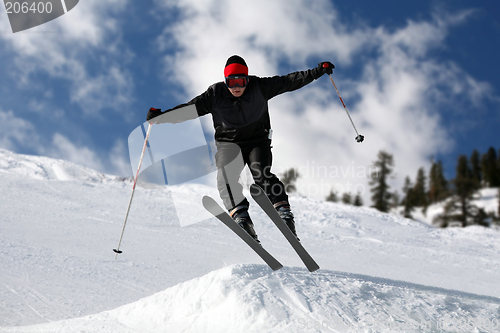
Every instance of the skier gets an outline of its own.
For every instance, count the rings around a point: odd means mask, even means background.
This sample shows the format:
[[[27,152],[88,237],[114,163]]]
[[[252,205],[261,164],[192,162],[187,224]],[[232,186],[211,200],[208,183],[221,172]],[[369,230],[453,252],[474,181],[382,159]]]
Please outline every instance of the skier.
[[[258,242],[259,241],[248,212],[249,203],[242,193],[243,187],[237,182],[245,165],[248,165],[255,183],[263,189],[279,214],[293,233],[297,237],[294,218],[283,183],[271,171],[272,162],[271,141],[271,127],[267,101],[280,94],[299,89],[325,74],[332,74],[334,66],[331,62],[321,62],[313,69],[291,73],[283,76],[266,77],[248,76],[248,67],[244,59],[236,54],[228,58],[224,70],[225,81],[213,84],[204,92],[187,103],[162,112],[161,109],[150,108],[146,119],[155,123],[163,123],[161,115],[188,106],[195,106],[195,117],[211,114],[213,118],[217,151],[215,158],[218,171],[217,176],[217,186],[223,202],[231,217],[249,234]]]

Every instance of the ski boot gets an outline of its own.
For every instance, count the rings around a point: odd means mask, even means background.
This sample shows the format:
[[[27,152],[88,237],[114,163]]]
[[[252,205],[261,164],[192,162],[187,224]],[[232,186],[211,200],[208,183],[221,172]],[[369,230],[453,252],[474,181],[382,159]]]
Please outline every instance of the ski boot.
[[[254,229],[252,220],[251,220],[249,215],[248,212],[248,207],[246,206],[239,206],[235,208],[230,212],[230,215],[237,224],[241,227],[256,241],[260,244],[260,242]]]
[[[285,201],[274,204],[274,206],[278,213],[281,218],[286,224],[295,237],[300,241],[300,240],[297,236],[295,225],[294,216],[291,210],[289,203]]]

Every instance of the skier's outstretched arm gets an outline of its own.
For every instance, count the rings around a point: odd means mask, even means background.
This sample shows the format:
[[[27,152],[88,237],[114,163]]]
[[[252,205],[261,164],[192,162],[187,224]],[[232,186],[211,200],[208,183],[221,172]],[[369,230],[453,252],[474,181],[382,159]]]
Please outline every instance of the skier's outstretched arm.
[[[160,109],[154,108],[150,108],[147,115],[147,121],[158,124],[165,123],[180,123],[189,120],[195,119],[206,114],[210,113],[213,97],[213,87],[211,86],[205,92],[186,103],[175,106],[174,108],[163,111]]]
[[[301,88],[317,79],[325,74],[331,74],[335,66],[330,62],[322,62],[315,68],[304,71],[300,71],[281,76],[277,76],[265,78],[261,78],[261,85],[263,94],[268,100],[280,94]]]

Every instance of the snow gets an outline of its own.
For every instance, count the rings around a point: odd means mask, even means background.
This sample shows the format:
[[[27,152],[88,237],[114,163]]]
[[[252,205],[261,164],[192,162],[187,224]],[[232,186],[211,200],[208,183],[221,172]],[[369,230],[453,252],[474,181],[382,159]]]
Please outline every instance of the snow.
[[[273,274],[265,265],[247,264],[229,266],[175,286],[133,303],[122,306],[116,309],[80,318],[21,328],[23,332],[59,331],[146,332],[296,332],[314,329],[331,332],[342,331],[354,331],[359,327],[374,329],[423,329],[442,327],[466,328],[469,323],[460,322],[462,316],[468,316],[472,312],[485,318],[495,314],[498,309],[498,300],[491,298],[388,280],[331,271],[311,274],[301,268],[285,268]],[[10,328],[5,332],[19,332],[18,328]]]
[[[301,241],[322,268],[309,274],[293,250],[269,219],[253,203],[250,212],[262,245],[287,267],[274,272],[226,227],[213,218],[182,228],[175,212],[172,197],[183,198],[184,209],[195,215],[204,211],[198,197],[207,194],[218,199],[216,188],[193,184],[169,187],[137,188],[121,248],[123,252],[116,260],[112,249],[117,246],[132,186],[130,182],[64,161],[44,157],[19,155],[5,150],[0,150],[0,326],[0,332],[367,332],[499,332],[500,318],[500,233],[495,229],[479,227],[436,229],[423,222],[417,222],[367,208],[317,201],[301,197],[290,197]]]
[[[16,154],[4,149],[0,149],[0,172],[10,174],[21,176],[33,179],[44,180],[76,180],[99,181],[114,179],[118,177],[116,177],[102,174],[89,168],[81,166],[62,160],[58,160],[50,158],[38,156],[20,155]]]

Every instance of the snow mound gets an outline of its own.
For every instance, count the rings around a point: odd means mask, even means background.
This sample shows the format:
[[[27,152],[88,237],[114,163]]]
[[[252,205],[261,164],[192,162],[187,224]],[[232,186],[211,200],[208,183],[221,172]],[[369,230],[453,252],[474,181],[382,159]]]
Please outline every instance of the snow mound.
[[[102,313],[80,318],[20,328],[6,328],[5,332],[176,332],[302,332],[306,331],[323,332],[377,332],[400,331],[424,332],[435,331],[489,331],[496,323],[486,320],[495,317],[498,313],[500,302],[498,298],[477,295],[397,281],[341,272],[322,271],[312,274],[302,268],[285,268],[274,273],[265,265],[249,264],[231,266],[211,272],[203,276],[177,285],[133,303]]]
[[[109,180],[123,180],[123,178],[104,174],[89,168],[63,160],[46,157],[17,154],[4,149],[0,149],[0,173],[7,173],[39,180],[59,180],[63,181],[78,180],[97,182],[101,182]]]

